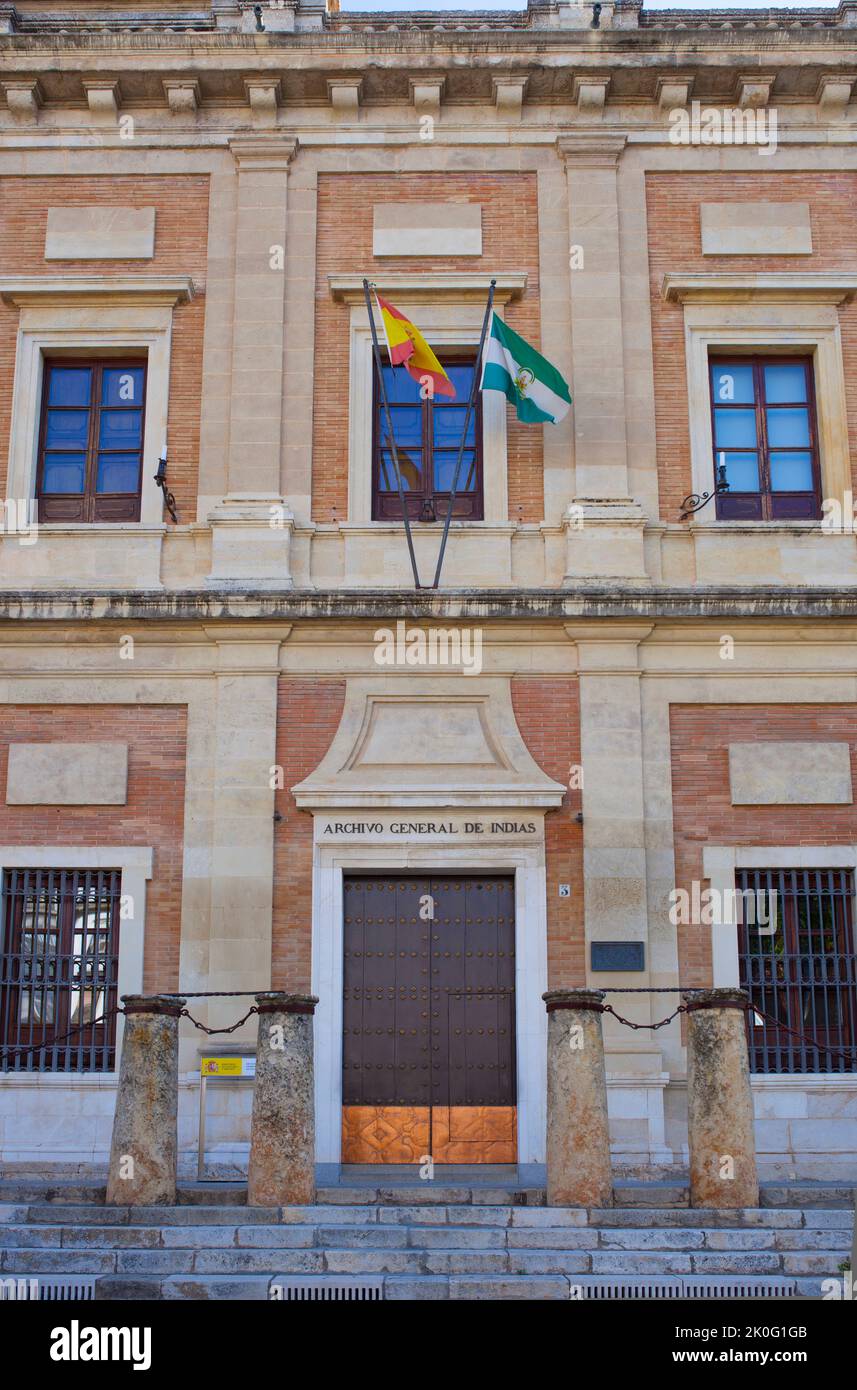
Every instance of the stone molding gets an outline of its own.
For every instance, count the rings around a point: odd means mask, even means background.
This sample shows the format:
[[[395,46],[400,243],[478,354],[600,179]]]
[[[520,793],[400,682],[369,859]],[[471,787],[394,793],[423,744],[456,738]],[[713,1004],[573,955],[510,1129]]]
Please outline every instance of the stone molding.
[[[850,303],[857,292],[857,275],[837,273],[782,272],[757,273],[704,272],[700,273],[669,272],[663,276],[661,295],[664,301],[683,304],[768,302],[775,303],[811,302],[838,306]]]
[[[491,280],[495,279],[495,304],[500,305],[519,299],[527,287],[528,272],[500,272],[493,276],[489,273],[475,272],[388,272],[381,270],[370,284],[379,291],[392,297],[435,300],[439,297],[465,302],[474,299],[485,300]],[[329,274],[327,278],[331,297],[337,302],[352,304],[364,304],[363,277],[347,274]]]

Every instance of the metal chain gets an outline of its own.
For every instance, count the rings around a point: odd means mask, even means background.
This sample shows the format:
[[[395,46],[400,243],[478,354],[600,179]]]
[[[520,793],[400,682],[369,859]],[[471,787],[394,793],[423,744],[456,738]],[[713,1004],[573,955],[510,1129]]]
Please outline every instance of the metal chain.
[[[126,1011],[119,1005],[97,1019],[88,1021],[78,1025],[65,1034],[38,1044],[34,1044],[25,1048],[9,1047],[9,1053],[21,1057],[46,1049],[57,1047],[67,1040],[96,1025],[105,1024],[118,1015]],[[4,1071],[9,1069],[6,1064],[9,1059],[7,1055],[4,1059]]]
[[[610,1014],[623,1024],[634,1030],[648,1030],[655,1031],[665,1026],[679,1015],[687,1011],[687,1006],[682,1004],[669,1016],[656,1023],[640,1023],[629,1020],[618,1014],[609,1004],[604,1006],[602,1012]]]
[[[180,999],[201,998],[236,997],[254,997],[266,991],[259,989],[242,991],[206,991],[198,992],[180,991],[172,992],[160,990],[156,992],[159,997]]]
[[[755,1004],[750,1001],[746,1007],[748,1011],[752,1011],[767,1022],[805,1043],[808,1047],[824,1052],[833,1057],[851,1062],[857,1063],[857,1048],[848,1053],[840,1051],[810,1038],[806,1035],[790,1028],[779,1020],[765,1013]],[[753,1045],[762,1048],[767,1045],[763,1042]]]
[[[205,1025],[193,1018],[187,1009],[181,1010],[180,1017],[186,1018],[199,1030],[210,1036],[216,1034],[232,1034],[249,1020],[251,1016],[259,1012],[258,1007],[254,1006],[243,1017],[230,1027],[220,1028],[212,1028]]]

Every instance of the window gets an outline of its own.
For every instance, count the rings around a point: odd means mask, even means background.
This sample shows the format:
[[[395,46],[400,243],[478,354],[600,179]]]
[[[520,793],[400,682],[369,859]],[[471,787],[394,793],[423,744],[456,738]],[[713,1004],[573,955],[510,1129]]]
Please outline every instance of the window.
[[[724,463],[729,490],[717,496],[717,516],[722,519],[815,519],[821,516],[821,493],[811,360],[780,357],[737,358],[710,361],[712,428],[715,468]]]
[[[852,908],[854,886],[852,870],[830,869],[736,870],[736,887],[743,900],[738,924],[740,983],[758,1012],[747,1010],[750,1070],[767,1073],[857,1072],[857,969]]]
[[[382,369],[409,517],[422,521],[434,521],[445,517],[475,369],[475,361],[450,363],[448,359],[443,363],[457,393],[454,401],[438,396],[432,400],[420,398],[420,386],[402,369],[385,365]],[[373,520],[401,519],[402,514],[392,453],[376,375],[373,415]],[[455,518],[479,520],[483,518],[481,395],[478,391],[463,452],[453,513]]]
[[[0,1056],[5,1070],[74,1072],[113,1070],[115,1063],[115,1017],[105,1018],[117,1004],[117,983],[121,870],[24,869],[5,870],[0,969]],[[44,1042],[53,1044],[34,1052],[26,1050]],[[80,1030],[64,1041],[65,1035],[76,1029]]]
[[[139,521],[146,377],[146,361],[111,358],[102,361],[61,359],[45,362],[37,490],[40,521]]]

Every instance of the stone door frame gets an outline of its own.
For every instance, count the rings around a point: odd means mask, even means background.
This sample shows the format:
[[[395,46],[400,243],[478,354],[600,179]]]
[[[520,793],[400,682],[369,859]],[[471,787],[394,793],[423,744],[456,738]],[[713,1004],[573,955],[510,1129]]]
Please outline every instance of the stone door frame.
[[[316,1160],[320,1164],[341,1164],[343,936],[343,879],[346,874],[363,871],[380,872],[503,873],[514,875],[516,928],[516,1017],[518,1145],[518,1165],[544,1164],[545,1134],[547,1018],[541,996],[547,990],[547,919],[543,813],[527,808],[526,819],[536,823],[538,833],[525,845],[493,842],[488,845],[462,835],[454,845],[440,836],[417,843],[372,842],[356,837],[349,843],[318,842],[320,820],[329,821],[330,812],[315,813],[312,927],[312,993],[319,997],[315,1018]],[[372,821],[372,812],[360,811],[361,820]]]

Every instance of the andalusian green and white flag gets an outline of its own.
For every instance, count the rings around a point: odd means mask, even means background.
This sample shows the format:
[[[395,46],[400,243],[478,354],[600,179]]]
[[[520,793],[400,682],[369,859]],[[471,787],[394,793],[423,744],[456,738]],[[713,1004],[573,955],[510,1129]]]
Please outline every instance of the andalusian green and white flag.
[[[571,399],[568,385],[557,369],[509,327],[494,312],[484,352],[481,390],[499,390],[516,409],[518,419],[527,423],[560,422],[569,411]]]

